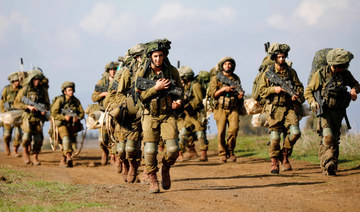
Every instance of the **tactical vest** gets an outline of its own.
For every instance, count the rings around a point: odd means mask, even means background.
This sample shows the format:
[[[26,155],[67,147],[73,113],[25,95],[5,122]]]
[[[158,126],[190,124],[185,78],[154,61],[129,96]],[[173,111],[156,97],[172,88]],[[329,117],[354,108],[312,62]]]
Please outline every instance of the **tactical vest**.
[[[285,92],[281,92],[277,94],[275,93],[268,96],[270,97],[267,97],[267,104],[270,104],[278,106],[291,106],[293,105],[293,101],[291,99],[292,97],[287,93]],[[290,81],[293,79],[292,70],[288,67],[286,67],[286,71],[285,71],[281,73],[276,73],[279,77],[285,81],[291,82],[291,84],[294,82]],[[280,86],[269,81],[271,87],[276,86]],[[275,68],[273,64],[269,69],[272,69],[275,73]]]
[[[223,92],[215,102],[215,107],[218,108],[227,109],[231,109],[229,110],[236,108],[241,105],[240,101],[238,97],[238,94],[234,92]],[[223,87],[229,86],[218,81],[218,88],[220,89]],[[240,84],[240,81],[239,81],[237,76],[233,74],[233,78],[232,81],[233,81]]]
[[[28,97],[30,100],[36,103],[46,104],[45,103],[45,89],[43,86],[39,86],[36,88],[31,87],[33,86],[28,85],[25,87],[25,91],[24,96]],[[28,111],[29,117],[29,121],[43,121],[45,117],[41,115],[41,112],[39,111]]]
[[[4,100],[4,103],[8,102],[7,103],[9,104],[10,108],[13,108],[14,106],[14,102],[17,95],[17,94],[21,88],[21,86],[20,86],[14,90],[15,89],[13,89],[11,84],[7,85],[4,89],[6,90],[6,96],[1,98]]]

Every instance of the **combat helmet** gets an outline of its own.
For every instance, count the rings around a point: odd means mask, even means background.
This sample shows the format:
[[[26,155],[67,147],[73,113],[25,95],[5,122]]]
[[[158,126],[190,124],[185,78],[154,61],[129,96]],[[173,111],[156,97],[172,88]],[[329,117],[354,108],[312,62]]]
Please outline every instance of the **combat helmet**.
[[[352,53],[344,49],[340,48],[336,48],[329,51],[326,58],[327,59],[327,63],[332,66],[340,65],[344,65],[348,66],[350,62],[354,57]]]
[[[186,66],[182,66],[179,70],[179,74],[181,78],[187,80],[191,80],[193,79],[195,74],[194,73],[194,72],[190,67]]]
[[[19,76],[17,72],[15,72],[11,73],[8,77],[8,79],[11,83],[15,81],[19,81]]]
[[[44,76],[42,70],[40,68],[36,67],[36,68],[30,71],[28,71],[28,76],[26,82],[26,84],[28,84],[34,79],[38,79],[43,80],[44,78]]]
[[[160,51],[164,52],[165,56],[167,56],[171,47],[171,41],[170,41],[165,38],[163,39],[159,39],[149,42],[145,44],[146,46],[146,53],[147,57],[150,57],[153,52],[156,51]]]
[[[110,71],[108,70],[113,70],[111,69],[117,70],[118,65],[119,67],[119,62],[117,62],[112,61],[108,63],[107,63],[105,67],[105,71],[108,72]]]
[[[235,69],[236,64],[234,59],[230,57],[224,57],[222,58],[221,58],[217,66],[217,69],[221,71],[224,71],[223,66],[223,65],[225,62],[230,61],[232,63],[232,67],[230,71],[231,72],[233,72]]]
[[[75,91],[75,83],[70,81],[65,81],[61,86],[61,92],[63,93],[66,89],[66,88],[70,87],[73,88],[74,93]]]
[[[272,43],[269,48],[268,50],[268,54],[270,55],[271,60],[275,60],[277,55],[281,53],[285,54],[285,57],[289,56],[288,55],[289,50],[290,52],[290,46],[286,44]]]

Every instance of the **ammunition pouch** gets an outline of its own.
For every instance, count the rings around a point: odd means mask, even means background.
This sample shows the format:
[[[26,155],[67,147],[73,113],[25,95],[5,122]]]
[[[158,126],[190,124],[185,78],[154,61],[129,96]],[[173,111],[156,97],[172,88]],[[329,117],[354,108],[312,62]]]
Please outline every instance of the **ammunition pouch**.
[[[325,101],[325,105],[330,109],[334,109],[347,108],[349,105],[351,100],[351,96],[350,95],[347,91],[346,87],[340,86],[330,86],[322,90],[322,95]]]
[[[228,97],[229,96],[220,96],[218,100],[218,107],[224,109],[232,109],[236,107],[237,107],[237,105],[238,101],[237,101],[236,97],[232,96]]]
[[[170,96],[166,96],[162,97],[158,97],[154,98],[150,101],[149,106],[150,115],[155,116],[157,116],[161,114],[166,114],[170,111],[172,110],[172,100]]]

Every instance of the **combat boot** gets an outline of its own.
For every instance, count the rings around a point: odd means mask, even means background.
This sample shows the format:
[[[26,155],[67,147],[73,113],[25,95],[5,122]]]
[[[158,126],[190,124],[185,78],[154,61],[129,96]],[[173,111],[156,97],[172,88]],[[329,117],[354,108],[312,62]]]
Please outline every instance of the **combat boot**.
[[[33,164],[36,166],[42,165],[41,164],[39,160],[38,161],[38,156],[39,154],[38,153],[34,153],[34,160]]]
[[[134,183],[137,175],[138,166],[138,162],[134,159],[129,161],[130,168],[127,175],[127,182],[130,183]]]
[[[335,162],[331,160],[332,161],[330,161],[325,165],[325,169],[324,174],[327,175],[335,176],[336,175],[337,167],[336,163]]]
[[[283,156],[281,161],[283,166],[282,165],[282,170],[284,171],[288,171],[292,170],[291,164],[290,164],[288,156],[288,150],[289,149],[283,148],[282,152],[281,150]]]
[[[66,157],[66,161],[67,167],[73,167],[73,162],[71,157],[71,153],[67,153]]]
[[[27,147],[24,147],[23,150],[23,157],[25,164],[30,165],[31,165],[30,155]]]
[[[123,178],[126,183],[127,181],[127,177],[129,170],[129,161],[126,159],[122,161],[122,168]]]
[[[63,168],[67,167],[66,160],[66,156],[62,155],[62,157],[60,161],[60,167],[64,167]]]
[[[229,152],[229,156],[228,160],[231,162],[236,162],[237,158],[233,152],[231,151]]]
[[[199,160],[197,161],[202,162],[207,162],[208,161],[207,152],[206,150],[201,150],[201,154]]]
[[[226,163],[227,161],[227,156],[225,155],[221,155],[219,158],[220,163]]]
[[[115,154],[110,154],[110,164],[112,167],[115,163]]]
[[[4,142],[5,144],[5,153],[8,157],[10,154],[10,142]]]
[[[279,174],[279,162],[277,158],[276,157],[272,157],[271,160],[271,169],[270,173],[273,174]]]
[[[159,193],[160,191],[159,184],[157,178],[156,172],[152,172],[148,174],[148,175],[150,182],[150,190],[149,188],[150,194],[155,193]]]
[[[18,148],[20,147],[16,146],[15,146],[13,151],[12,154],[14,157],[20,157],[21,156],[18,152]]]
[[[184,162],[185,161],[197,158],[199,157],[195,149],[195,147],[189,147],[189,149],[188,147],[189,151],[183,158]]]
[[[108,162],[108,150],[102,149],[102,154],[101,163],[102,165],[106,165]]]
[[[184,160],[184,156],[182,152],[180,150],[179,155],[176,161],[181,162],[185,161]]]
[[[120,157],[116,156],[115,163],[115,168],[117,173],[121,173],[122,171],[122,163],[120,159]]]
[[[161,184],[163,189],[166,190],[170,189],[171,185],[170,172],[169,174],[170,170],[170,166],[168,165],[163,164],[161,168],[161,172],[162,178]]]
[[[145,169],[143,172],[143,173],[141,181],[141,184],[145,185],[149,185],[150,184],[150,180],[149,176],[146,171]]]

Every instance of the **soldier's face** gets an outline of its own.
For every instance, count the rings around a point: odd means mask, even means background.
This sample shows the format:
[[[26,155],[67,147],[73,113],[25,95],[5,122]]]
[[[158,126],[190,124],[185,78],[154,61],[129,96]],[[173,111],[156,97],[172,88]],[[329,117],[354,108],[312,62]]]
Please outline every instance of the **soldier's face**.
[[[35,87],[39,86],[40,82],[40,79],[34,79],[33,82],[33,86]]]
[[[12,82],[14,83],[13,84],[15,88],[19,86],[19,81],[17,80]]]
[[[226,72],[230,72],[232,68],[232,63],[229,61],[227,61],[223,63],[223,70]]]
[[[161,51],[154,51],[151,56],[152,62],[155,66],[156,67],[160,67],[162,64],[165,57],[164,53]]]
[[[334,65],[332,66],[331,67],[332,71],[336,73],[341,72],[343,72],[346,68],[346,66],[344,65]]]
[[[70,97],[72,97],[74,93],[74,91],[72,87],[68,87],[64,90],[64,94]]]
[[[280,65],[284,65],[285,63],[286,57],[284,53],[281,53],[277,55],[276,59],[276,63],[278,63]]]
[[[110,69],[109,72],[110,77],[114,77],[116,73],[116,70],[114,69]]]

